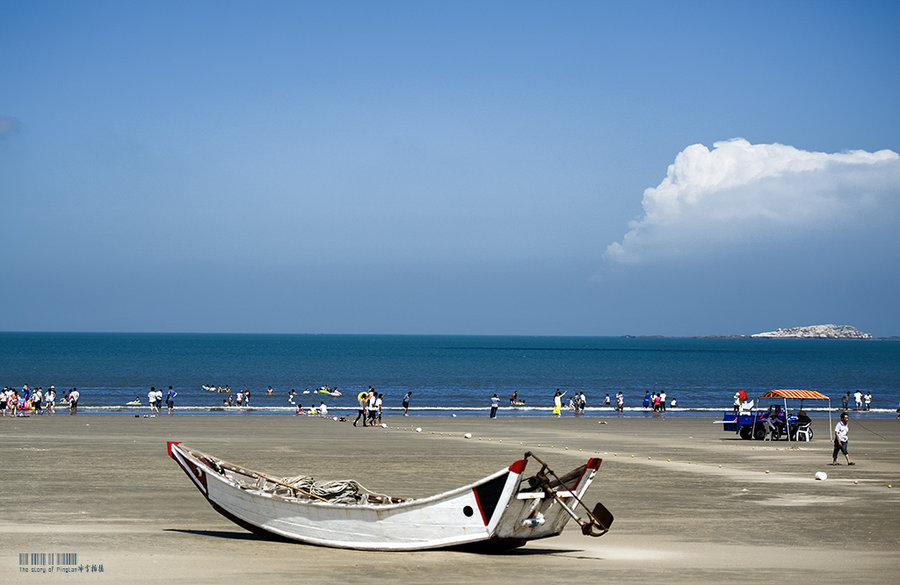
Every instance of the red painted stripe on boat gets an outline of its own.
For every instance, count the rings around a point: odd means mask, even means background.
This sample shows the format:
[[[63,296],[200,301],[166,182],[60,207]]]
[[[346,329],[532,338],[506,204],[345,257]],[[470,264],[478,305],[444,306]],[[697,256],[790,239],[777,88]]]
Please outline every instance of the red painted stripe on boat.
[[[478,509],[481,516],[483,520],[484,525],[487,527],[488,521],[484,513],[477,491],[473,488],[472,492],[475,498]]]
[[[587,468],[590,469],[595,470],[599,469],[600,466],[602,462],[602,458],[592,458],[588,461],[587,466]]]
[[[169,456],[174,459],[174,456],[172,451],[172,447],[181,443],[180,441],[169,441],[167,444],[167,451]]]

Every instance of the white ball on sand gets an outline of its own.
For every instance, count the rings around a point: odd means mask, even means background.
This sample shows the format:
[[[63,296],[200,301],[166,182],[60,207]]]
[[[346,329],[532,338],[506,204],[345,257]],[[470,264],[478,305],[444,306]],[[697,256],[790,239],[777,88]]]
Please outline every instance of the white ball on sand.
[[[827,473],[826,473],[822,471],[819,471],[815,473],[815,479],[818,480],[822,481],[827,479]]]
[[[415,430],[415,432],[419,433],[423,431],[422,430],[421,427],[417,427]]]
[[[464,436],[464,438],[468,439],[472,438],[472,434],[470,433],[465,433]]]

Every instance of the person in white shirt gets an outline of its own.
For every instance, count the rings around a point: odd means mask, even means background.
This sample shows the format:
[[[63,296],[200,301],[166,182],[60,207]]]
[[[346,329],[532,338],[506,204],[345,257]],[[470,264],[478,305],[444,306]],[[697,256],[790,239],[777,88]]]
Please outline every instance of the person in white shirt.
[[[854,393],[854,397],[857,411],[861,411],[862,409],[863,397],[862,393],[858,390]]]
[[[147,394],[150,410],[150,415],[152,416],[158,413],[158,408],[156,402],[156,394],[155,387],[151,387]]]
[[[32,396],[32,407],[37,414],[43,414],[42,407],[43,396],[40,386],[35,391]]]
[[[834,431],[834,440],[833,461],[830,465],[840,465],[837,461],[838,453],[842,452],[846,460],[848,465],[856,465],[849,460],[847,444],[848,442],[848,434],[849,428],[848,423],[849,417],[847,413],[841,413],[839,422],[836,425]]]
[[[50,386],[49,390],[47,392],[44,397],[44,399],[46,406],[46,410],[47,414],[52,415],[55,410],[55,405],[56,395],[54,386]]]
[[[370,387],[367,398],[367,414],[369,421],[369,425],[374,425],[377,417],[377,394],[371,386]]]
[[[81,394],[77,390],[77,388],[73,388],[69,395],[69,399],[70,415],[74,415],[77,414],[77,404]]]

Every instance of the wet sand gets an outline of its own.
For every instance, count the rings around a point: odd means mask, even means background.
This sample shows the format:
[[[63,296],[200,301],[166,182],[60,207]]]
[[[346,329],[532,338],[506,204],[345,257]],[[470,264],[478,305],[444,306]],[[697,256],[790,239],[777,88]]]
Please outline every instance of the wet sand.
[[[0,463],[4,472],[0,497],[0,583],[210,583],[511,583],[602,579],[612,583],[745,583],[798,582],[893,583],[900,553],[900,421],[851,418],[850,453],[857,466],[832,467],[827,422],[815,421],[816,439],[810,443],[742,441],[705,417],[656,419],[603,417],[468,418],[386,417],[389,428],[354,428],[348,423],[305,417],[181,417],[59,416],[0,420]],[[277,475],[311,474],[324,479],[355,478],[372,490],[417,498],[456,487],[504,467],[530,449],[556,469],[567,470],[598,454],[605,461],[585,500],[603,502],[617,518],[609,534],[600,538],[584,537],[572,521],[562,535],[501,554],[438,551],[395,553],[338,550],[264,539],[245,531],[217,514],[165,452],[166,440],[178,440],[238,464]],[[19,554],[74,553],[88,573],[24,573]],[[829,474],[826,482],[813,479],[817,470]]]

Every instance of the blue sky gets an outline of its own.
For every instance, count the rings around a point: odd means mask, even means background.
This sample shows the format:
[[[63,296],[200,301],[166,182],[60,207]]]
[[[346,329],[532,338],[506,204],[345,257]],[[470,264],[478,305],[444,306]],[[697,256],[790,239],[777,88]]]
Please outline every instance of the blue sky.
[[[900,75],[900,5],[892,2],[564,2],[0,2],[0,246],[0,330],[621,335],[747,334],[782,327],[823,323],[851,324],[877,335],[900,335],[897,303],[900,251]]]

